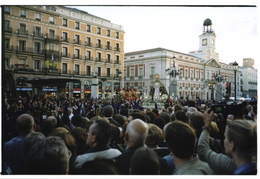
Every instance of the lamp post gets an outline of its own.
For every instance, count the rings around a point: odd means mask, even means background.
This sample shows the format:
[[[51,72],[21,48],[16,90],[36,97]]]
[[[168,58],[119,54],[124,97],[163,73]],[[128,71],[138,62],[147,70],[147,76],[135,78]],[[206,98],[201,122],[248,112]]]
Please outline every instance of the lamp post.
[[[175,62],[175,58],[177,57],[173,56],[173,63],[172,67],[170,64],[170,68],[167,68],[166,70],[166,74],[170,76],[170,83],[169,92],[169,96],[172,97],[176,96],[177,91],[176,86],[177,88],[176,80],[176,76],[180,74],[181,74],[181,72],[182,68],[181,68],[177,70],[176,69]]]
[[[234,82],[235,82],[234,86],[235,86],[234,101],[236,101],[236,73],[238,69],[238,63],[236,61],[233,63],[233,67],[235,78]]]
[[[214,88],[216,85],[216,84],[215,80],[210,80],[212,81],[208,81],[208,86],[211,92],[211,100],[214,100]]]
[[[120,92],[121,86],[120,88],[121,84],[120,86],[121,81],[122,73],[119,69],[118,73],[119,81],[118,96],[120,96]]]

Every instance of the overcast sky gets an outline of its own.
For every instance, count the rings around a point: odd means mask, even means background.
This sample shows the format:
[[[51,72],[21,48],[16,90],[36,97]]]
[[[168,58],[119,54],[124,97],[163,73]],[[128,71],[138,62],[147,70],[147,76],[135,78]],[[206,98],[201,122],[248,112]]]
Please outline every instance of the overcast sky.
[[[256,68],[259,64],[259,57],[258,52],[260,48],[259,39],[257,35],[257,15],[259,19],[259,1],[251,0],[238,0],[234,1],[226,0],[213,0],[209,1],[197,0],[184,0],[180,1],[172,0],[130,0],[89,0],[85,1],[79,0],[70,1],[66,0],[61,1],[53,0],[45,0],[42,5],[71,5],[82,5],[74,7],[108,20],[115,24],[123,26],[125,33],[125,52],[130,52],[160,47],[179,52],[186,53],[190,51],[198,50],[199,46],[199,37],[202,33],[203,22],[207,18],[211,18],[216,36],[216,52],[219,53],[219,61],[226,63],[237,61],[242,66],[242,58],[254,58]],[[3,4],[26,5],[35,5],[35,2],[24,0],[23,1],[3,0]],[[255,5],[258,7],[228,7],[227,3],[232,6],[245,5]],[[225,5],[222,7],[202,7],[202,5]],[[200,5],[200,7],[190,7],[186,5]],[[186,6],[173,6],[183,4]],[[145,5],[154,5],[153,7]],[[135,6],[137,5],[143,5],[145,6]]]
[[[73,6],[89,13],[111,21],[112,23],[123,26],[125,33],[125,52],[129,52],[160,47],[184,53],[188,53],[190,51],[198,50],[199,46],[199,35],[202,35],[203,23],[206,18],[210,18],[213,24],[213,28],[216,34],[216,52],[219,53],[219,61],[226,63],[237,61],[242,66],[242,58],[253,58],[256,62],[257,58],[257,51],[259,51],[259,47],[257,47],[257,7],[193,7],[183,6],[179,7],[173,6],[166,6],[162,7],[158,6],[150,7],[152,6]]]

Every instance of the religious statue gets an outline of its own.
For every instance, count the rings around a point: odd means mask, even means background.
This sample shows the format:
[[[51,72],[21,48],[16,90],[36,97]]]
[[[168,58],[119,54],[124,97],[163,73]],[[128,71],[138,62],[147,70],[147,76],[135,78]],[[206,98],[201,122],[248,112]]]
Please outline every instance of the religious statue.
[[[167,95],[168,97],[168,93],[163,83],[158,79],[156,79],[154,83],[151,86],[150,92],[150,96],[151,96],[153,101],[160,99],[161,99],[162,96],[165,95],[163,96]]]

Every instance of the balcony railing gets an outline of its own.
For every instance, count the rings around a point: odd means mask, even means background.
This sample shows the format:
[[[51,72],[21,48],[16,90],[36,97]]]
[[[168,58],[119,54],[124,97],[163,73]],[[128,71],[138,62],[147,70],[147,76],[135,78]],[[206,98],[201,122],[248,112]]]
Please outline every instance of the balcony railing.
[[[69,38],[65,38],[61,37],[61,41],[64,42],[69,43],[70,39]]]
[[[120,52],[120,48],[119,47],[115,47],[115,51]]]
[[[61,57],[63,57],[70,58],[70,54],[68,53],[62,53],[61,51]]]
[[[113,62],[116,64],[121,64],[120,61],[116,60]]]
[[[86,40],[85,45],[91,47],[92,47],[92,42],[87,42]]]
[[[58,35],[50,34],[47,33],[45,37],[45,38],[53,40],[59,40],[60,39]]]
[[[143,79],[143,75],[142,75],[138,76],[139,81],[141,79]]]
[[[6,45],[3,47],[5,47],[4,51],[5,50],[13,51],[13,45]]]
[[[76,59],[82,59],[82,55],[73,54],[73,58]]]
[[[19,35],[28,35],[28,30],[24,29],[18,29],[17,32]]]
[[[96,48],[101,48],[102,50],[102,44],[96,44]]]
[[[110,59],[106,59],[105,62],[108,63],[112,63],[112,60]]]
[[[93,61],[93,57],[91,56],[92,57],[86,56],[85,55],[85,60],[88,60]]]
[[[100,58],[96,57],[96,62],[103,62],[103,58]]]
[[[106,50],[112,50],[112,46],[106,46]]]
[[[134,76],[130,76],[130,80],[134,80]]]
[[[33,37],[35,37],[43,38],[43,33],[39,33],[33,32],[32,36],[33,34]]]
[[[78,44],[81,45],[81,40],[78,40],[74,39],[73,42],[74,44]]]
[[[8,33],[12,33],[12,27],[6,27],[5,25],[4,31]]]

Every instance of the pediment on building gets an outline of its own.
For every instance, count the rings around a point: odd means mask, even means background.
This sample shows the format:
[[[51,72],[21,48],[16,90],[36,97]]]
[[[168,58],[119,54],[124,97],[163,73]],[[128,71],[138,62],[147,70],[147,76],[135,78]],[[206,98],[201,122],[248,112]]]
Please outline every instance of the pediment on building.
[[[207,66],[216,67],[216,68],[220,67],[220,65],[216,60],[212,58],[213,59],[210,59],[205,62],[205,66]]]

